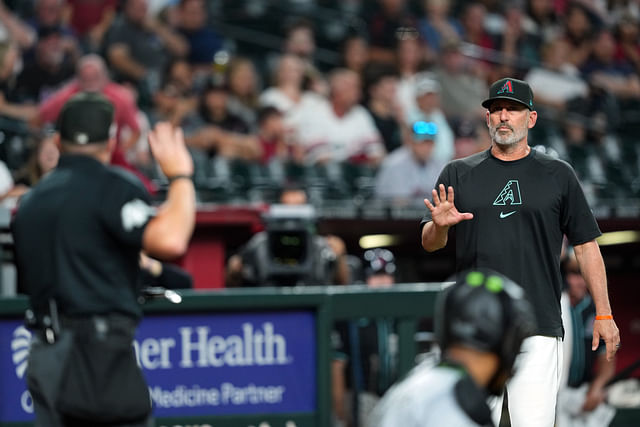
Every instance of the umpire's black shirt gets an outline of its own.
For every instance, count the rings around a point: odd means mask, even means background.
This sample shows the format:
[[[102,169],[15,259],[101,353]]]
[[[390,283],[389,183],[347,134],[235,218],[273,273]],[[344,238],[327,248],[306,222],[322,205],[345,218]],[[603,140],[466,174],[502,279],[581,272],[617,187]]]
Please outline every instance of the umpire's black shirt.
[[[142,314],[137,302],[139,252],[142,246],[143,231],[152,215],[148,194],[136,178],[124,170],[104,165],[94,158],[82,155],[63,154],[60,159],[58,167],[22,198],[12,224],[19,284],[29,294],[32,307],[38,312],[43,310],[51,296],[55,296],[60,313],[70,316],[81,316],[117,312],[139,318]]]

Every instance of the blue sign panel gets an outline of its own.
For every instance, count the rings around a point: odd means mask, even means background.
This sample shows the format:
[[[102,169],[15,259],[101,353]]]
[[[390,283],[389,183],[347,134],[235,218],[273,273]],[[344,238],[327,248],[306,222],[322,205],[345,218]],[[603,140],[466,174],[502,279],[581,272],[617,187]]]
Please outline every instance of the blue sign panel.
[[[316,407],[316,332],[313,312],[291,311],[212,314],[182,314],[145,317],[138,330],[134,344],[139,363],[143,368],[154,404],[154,417],[248,414],[307,413],[314,412]],[[24,379],[27,363],[30,332],[17,320],[0,320],[0,422],[33,420],[33,407]]]
[[[24,380],[26,370],[29,345],[31,333],[23,326],[23,322],[15,320],[2,320],[0,322],[0,421],[30,421],[33,417],[33,405]]]

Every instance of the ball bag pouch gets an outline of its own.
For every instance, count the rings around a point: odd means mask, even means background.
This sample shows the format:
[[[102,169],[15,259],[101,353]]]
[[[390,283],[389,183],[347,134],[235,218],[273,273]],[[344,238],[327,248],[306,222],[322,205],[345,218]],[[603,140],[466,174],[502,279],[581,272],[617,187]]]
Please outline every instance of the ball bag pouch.
[[[137,363],[132,343],[134,332],[115,328],[104,334],[99,334],[92,328],[80,328],[76,332],[72,346],[64,366],[57,402],[57,408],[65,419],[72,421],[86,420],[96,423],[131,423],[144,420],[151,412],[151,401],[147,384]]]

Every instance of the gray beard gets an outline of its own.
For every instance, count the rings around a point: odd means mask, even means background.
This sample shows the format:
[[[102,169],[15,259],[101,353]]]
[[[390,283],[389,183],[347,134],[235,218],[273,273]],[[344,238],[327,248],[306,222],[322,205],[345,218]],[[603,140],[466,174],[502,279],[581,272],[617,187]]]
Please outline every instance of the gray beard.
[[[500,134],[497,129],[498,127],[505,126],[504,124],[497,124],[499,125],[489,127],[489,131],[492,142],[493,142],[499,145],[507,146],[511,146],[516,144],[521,141],[527,136],[528,130],[526,127],[516,130],[510,125],[506,125],[511,129],[512,133],[510,134]]]

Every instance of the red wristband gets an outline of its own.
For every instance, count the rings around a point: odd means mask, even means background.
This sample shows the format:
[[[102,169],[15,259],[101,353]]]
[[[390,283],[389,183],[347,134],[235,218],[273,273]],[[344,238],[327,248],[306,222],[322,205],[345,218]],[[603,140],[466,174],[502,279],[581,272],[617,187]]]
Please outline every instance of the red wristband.
[[[595,318],[595,320],[612,320],[613,318],[613,316],[611,315],[596,315]]]

